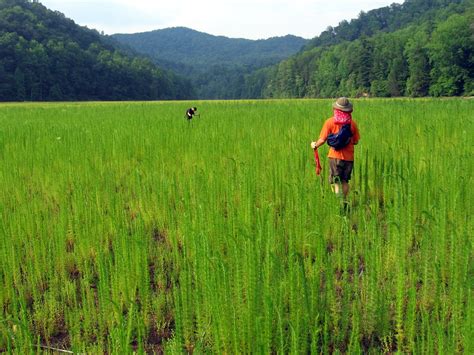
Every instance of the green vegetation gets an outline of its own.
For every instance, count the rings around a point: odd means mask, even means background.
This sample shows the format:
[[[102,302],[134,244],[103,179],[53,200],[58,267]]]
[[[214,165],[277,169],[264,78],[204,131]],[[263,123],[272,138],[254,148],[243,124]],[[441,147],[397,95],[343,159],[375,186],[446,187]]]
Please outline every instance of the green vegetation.
[[[356,96],[396,97],[403,96],[421,97],[426,96],[453,96],[472,95],[474,88],[473,32],[470,25],[473,21],[472,8],[466,0],[408,0],[401,4],[396,4],[367,12],[350,21],[343,21],[335,27],[330,27],[312,40],[297,54],[285,60],[303,44],[293,37],[277,38],[264,41],[252,41],[212,36],[183,28],[178,28],[127,35],[115,35],[114,38],[141,53],[149,55],[157,64],[192,78],[198,98],[278,98]],[[275,54],[276,48],[281,51],[280,57]],[[288,50],[281,50],[280,46],[285,46]],[[267,66],[279,60],[279,64]]]
[[[172,70],[181,75],[192,78],[197,97],[204,99],[211,98],[227,99],[243,97],[244,76],[257,69],[275,64],[297,53],[309,41],[302,38],[290,35],[259,40],[252,40],[211,35],[182,27],[178,27],[133,34],[118,34],[111,36],[115,40],[139,53],[149,56],[157,65]]]
[[[472,2],[463,0],[447,1],[408,0],[402,5],[393,5],[361,14],[359,18],[350,22],[344,21],[335,28],[330,28],[312,41],[305,50],[273,67],[262,69],[246,77],[245,84],[244,97],[266,97],[277,98],[359,96],[391,97],[408,96],[416,97],[431,96],[469,96],[474,94],[474,51],[473,30],[474,12]]]
[[[189,102],[0,105],[0,326],[0,352],[34,353],[39,346],[61,348],[83,353],[176,352],[191,351],[217,353],[364,353],[473,353],[474,295],[472,194],[473,175],[471,133],[474,129],[472,99],[430,100],[355,100],[355,114],[363,137],[357,149],[350,213],[341,213],[339,202],[325,181],[316,177],[309,143],[317,136],[322,123],[331,113],[329,100],[199,102],[201,117],[188,123],[182,116]]]
[[[380,32],[394,32],[416,23],[430,22],[442,13],[448,13],[454,11],[458,11],[466,6],[469,1],[461,0],[406,0],[401,4],[393,3],[393,4],[366,12],[362,11],[357,18],[349,21],[345,20],[339,23],[336,27],[330,26],[318,36],[312,39],[307,46],[307,50],[319,46],[329,46],[341,43],[345,41],[353,41],[361,37],[369,37],[375,35]]]
[[[253,40],[238,38],[230,38],[223,36],[216,36],[181,27],[177,27],[147,32],[131,34],[117,34],[110,36],[140,53],[146,54],[158,62],[161,60],[171,62],[177,65],[186,65],[202,71],[206,70],[213,65],[250,65],[260,67],[278,62],[299,51],[308,41],[302,38],[290,35],[259,40]],[[180,70],[179,66],[173,68]]]
[[[0,101],[52,101],[75,100],[142,100],[190,98],[193,94],[188,81],[180,78],[170,72],[158,68],[148,59],[127,56],[117,49],[114,43],[97,32],[77,25],[72,20],[65,18],[63,14],[49,10],[37,2],[32,3],[24,0],[0,0]]]
[[[50,11],[39,3],[22,0],[0,0],[0,101],[146,100],[173,99],[306,98],[348,96],[356,97],[363,96],[383,97],[470,96],[474,94],[474,46],[473,36],[474,8],[471,0],[411,0],[367,12],[361,12],[358,18],[332,26],[310,41],[290,35],[255,41],[214,36],[181,27],[127,35],[102,36],[96,31],[78,26],[59,12]]]

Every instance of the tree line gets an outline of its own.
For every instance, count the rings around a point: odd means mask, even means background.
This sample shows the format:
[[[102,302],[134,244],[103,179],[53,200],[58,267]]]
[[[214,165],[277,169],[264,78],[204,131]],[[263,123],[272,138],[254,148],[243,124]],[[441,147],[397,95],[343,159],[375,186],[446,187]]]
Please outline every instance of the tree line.
[[[314,46],[275,66],[263,69],[248,75],[245,79],[245,94],[250,97],[279,98],[304,97],[334,97],[339,95],[388,97],[407,96],[417,97],[428,96],[454,96],[474,94],[474,66],[473,15],[472,10],[467,10],[466,2],[459,2],[458,6],[451,5],[443,8],[426,19],[394,32],[386,32],[380,31],[370,37],[364,35],[352,41],[335,41],[339,44]]]
[[[176,63],[167,57],[147,59],[121,44],[114,38],[100,35],[97,31],[79,26],[59,12],[49,10],[39,3],[22,0],[0,0],[0,101],[123,100],[185,99],[194,98],[218,98],[223,99],[358,96],[403,97],[474,95],[474,68],[473,49],[474,11],[468,0],[407,0],[401,5],[397,4],[360,14],[358,18],[348,22],[343,20],[337,27],[330,27],[319,36],[313,39],[297,54],[276,64],[273,57],[254,56],[250,61],[246,56],[240,61],[208,62],[206,55],[213,55],[195,49],[207,65],[201,63],[199,68],[191,67],[192,57],[183,62],[184,53]],[[294,53],[295,37],[288,36],[258,43],[268,46],[278,43]],[[175,29],[168,34],[200,36],[204,35],[185,29]],[[180,41],[166,41],[167,46]],[[148,41],[141,41],[139,46],[144,46]]]
[[[50,11],[39,3],[19,0],[1,0],[0,5],[0,100],[5,101],[108,100],[143,100],[166,99],[184,99],[193,96],[190,83],[171,72],[160,69],[146,58],[128,56],[116,48],[113,43],[95,31],[79,26],[59,12]]]
[[[193,86],[197,96],[202,99],[227,99],[240,98],[244,89],[244,77],[257,69],[273,65],[299,52],[308,40],[290,35],[259,40],[238,39],[221,36],[215,36],[182,27],[171,28],[132,34],[117,34],[110,36],[122,45],[124,50],[130,50],[150,57],[155,64],[163,68],[169,69],[182,76],[192,78]]]

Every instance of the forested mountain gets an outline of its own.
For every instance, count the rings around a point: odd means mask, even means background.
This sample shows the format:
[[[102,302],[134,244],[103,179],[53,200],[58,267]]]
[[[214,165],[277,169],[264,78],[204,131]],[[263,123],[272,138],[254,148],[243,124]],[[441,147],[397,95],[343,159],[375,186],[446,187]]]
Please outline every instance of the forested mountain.
[[[450,96],[474,94],[474,39],[473,35],[474,19],[471,0],[407,0],[402,6],[397,4],[360,14],[358,19],[349,22],[345,21],[335,28],[330,28],[314,39],[306,46],[305,50],[275,66],[262,69],[246,76],[242,97],[333,97],[341,95],[354,96],[379,96],[383,97],[406,96]]]
[[[189,83],[170,72],[160,69],[148,59],[128,56],[116,49],[111,39],[100,35],[97,31],[78,26],[59,12],[49,10],[39,3],[20,0],[0,0],[0,101],[18,101],[29,100],[33,101],[56,100],[129,100],[138,99],[143,100],[173,98],[186,98],[192,96]]]
[[[401,5],[396,4],[360,14],[357,19],[341,22],[337,27],[330,27],[319,36],[309,41],[293,36],[279,37],[255,41],[214,36],[183,28],[176,28],[129,35],[101,36],[97,31],[79,26],[59,12],[49,10],[39,3],[22,0],[0,0],[0,101],[83,100],[135,100],[199,98],[220,98],[225,99],[254,98],[362,96],[449,96],[474,94],[474,19],[473,0],[407,0]]]
[[[148,55],[156,64],[174,71],[179,74],[192,78],[198,97],[203,98],[236,98],[242,95],[244,76],[254,70],[277,63],[298,52],[309,40],[290,35],[262,40],[254,40],[230,38],[222,36],[215,36],[182,27],[165,29],[133,34],[114,34],[112,38],[139,53]]]
[[[394,32],[407,26],[413,23],[417,23],[428,21],[437,16],[440,9],[445,8],[448,12],[454,9],[462,1],[450,0],[407,0],[402,4],[393,3],[392,5],[372,10],[368,12],[361,12],[358,18],[350,21],[345,20],[339,23],[337,27],[329,27],[317,37],[313,38],[308,44],[306,49],[310,49],[318,46],[339,44],[344,41],[352,41],[363,36],[369,37],[374,35],[379,32]]]
[[[302,38],[289,35],[282,37],[276,37],[263,40],[255,40],[232,38],[207,34],[183,27],[171,28],[140,33],[130,34],[116,34],[111,36],[116,40],[129,46],[138,52],[149,55],[152,59],[160,61],[167,61],[194,67],[204,70],[211,65],[247,65],[262,66],[276,63],[298,52],[308,41]]]

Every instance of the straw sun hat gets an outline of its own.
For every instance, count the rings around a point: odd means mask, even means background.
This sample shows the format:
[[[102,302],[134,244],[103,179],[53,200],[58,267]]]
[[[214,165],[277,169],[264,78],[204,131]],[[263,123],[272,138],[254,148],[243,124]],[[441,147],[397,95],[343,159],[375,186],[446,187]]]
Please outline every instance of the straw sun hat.
[[[353,110],[353,106],[351,102],[345,97],[339,97],[333,104],[333,108],[336,109],[346,112],[352,112]]]

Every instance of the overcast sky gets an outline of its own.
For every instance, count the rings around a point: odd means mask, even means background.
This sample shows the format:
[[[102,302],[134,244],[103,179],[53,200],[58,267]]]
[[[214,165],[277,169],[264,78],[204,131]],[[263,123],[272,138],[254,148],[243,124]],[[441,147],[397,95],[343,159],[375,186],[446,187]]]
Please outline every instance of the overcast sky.
[[[317,36],[329,26],[335,26],[344,19],[349,20],[357,17],[361,10],[366,11],[396,3],[402,3],[404,0],[154,0],[105,0],[101,1],[89,0],[40,0],[41,3],[50,9],[60,11],[77,23],[109,34],[142,32],[171,27],[182,26],[215,35],[222,35],[235,38],[262,39],[289,34],[300,36],[308,39]]]

